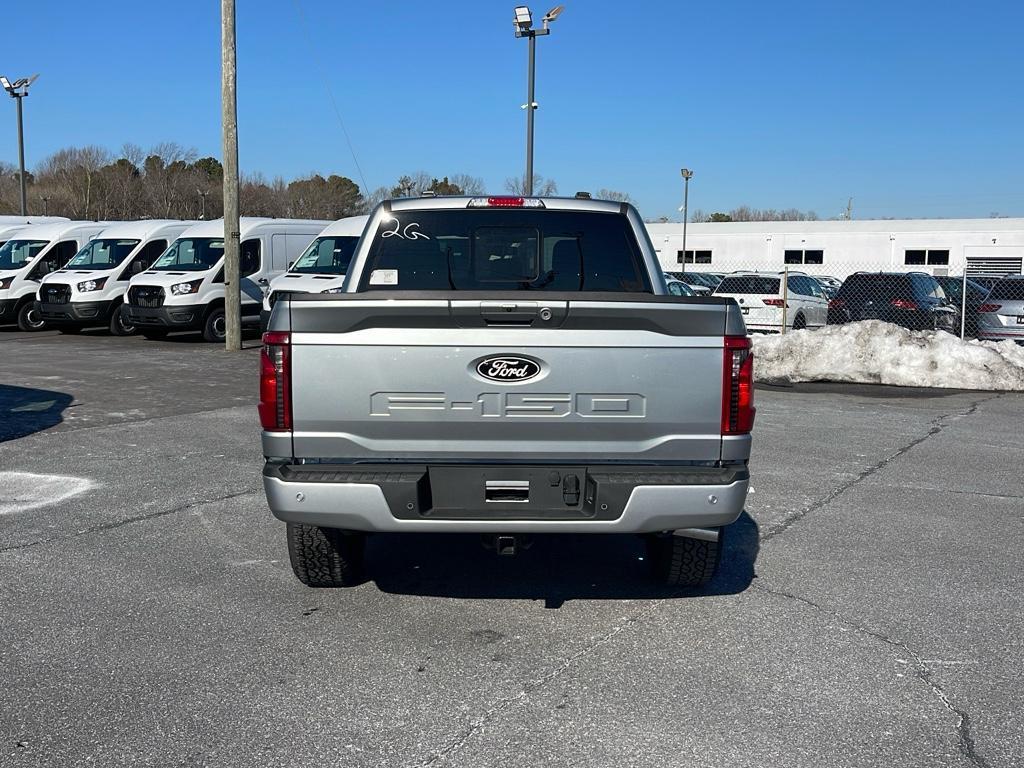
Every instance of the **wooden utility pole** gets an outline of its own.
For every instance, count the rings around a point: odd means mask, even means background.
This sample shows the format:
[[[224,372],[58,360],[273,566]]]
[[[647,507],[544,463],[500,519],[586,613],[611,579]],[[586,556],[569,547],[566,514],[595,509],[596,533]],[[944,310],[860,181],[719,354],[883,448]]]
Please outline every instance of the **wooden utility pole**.
[[[222,122],[225,272],[225,347],[227,351],[241,350],[241,308],[239,267],[240,243],[238,150],[237,135],[236,64],[235,0],[222,0]]]

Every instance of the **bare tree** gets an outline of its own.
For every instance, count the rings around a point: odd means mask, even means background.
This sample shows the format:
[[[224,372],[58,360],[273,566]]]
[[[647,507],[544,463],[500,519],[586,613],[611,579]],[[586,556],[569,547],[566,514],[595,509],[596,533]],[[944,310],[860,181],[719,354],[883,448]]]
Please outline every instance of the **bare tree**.
[[[625,193],[609,189],[603,188],[594,193],[593,197],[597,199],[631,203],[635,202],[628,193]]]
[[[486,186],[482,178],[463,173],[450,175],[450,182],[461,189],[463,194],[468,195],[481,195],[486,193]]]
[[[547,179],[540,175],[534,173],[533,190],[533,194],[539,196],[552,196],[556,195],[558,191],[557,184],[554,180]],[[525,179],[521,176],[515,177],[507,177],[505,184],[505,188],[510,194],[521,195],[525,194]]]
[[[81,219],[97,219],[106,206],[106,190],[101,169],[110,162],[109,152],[101,147],[91,145],[80,148],[68,148],[59,151],[43,161],[37,174],[38,182],[43,186],[52,186],[63,204],[72,218]]]

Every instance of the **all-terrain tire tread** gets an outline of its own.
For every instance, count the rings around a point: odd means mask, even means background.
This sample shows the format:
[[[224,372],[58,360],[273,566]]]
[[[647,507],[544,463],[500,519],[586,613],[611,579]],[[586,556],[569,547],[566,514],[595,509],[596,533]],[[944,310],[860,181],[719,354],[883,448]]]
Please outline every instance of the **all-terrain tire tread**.
[[[718,541],[713,542],[704,540],[671,535],[653,537],[650,541],[650,555],[656,578],[661,582],[670,586],[700,587],[706,585],[714,576],[718,567],[723,540],[724,529],[720,529]]]
[[[361,583],[364,546],[364,535],[343,532],[336,529],[295,523],[287,523],[287,536],[289,555],[293,571],[298,579],[307,586],[321,588],[330,588],[352,586]]]

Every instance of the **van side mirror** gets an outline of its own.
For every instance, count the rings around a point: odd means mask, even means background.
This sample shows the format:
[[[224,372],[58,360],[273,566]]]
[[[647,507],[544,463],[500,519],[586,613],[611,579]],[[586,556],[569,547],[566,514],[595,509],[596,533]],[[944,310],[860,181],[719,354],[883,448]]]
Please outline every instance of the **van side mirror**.
[[[144,263],[140,261],[133,261],[131,265],[130,271],[132,275],[138,274],[145,271],[146,267]]]

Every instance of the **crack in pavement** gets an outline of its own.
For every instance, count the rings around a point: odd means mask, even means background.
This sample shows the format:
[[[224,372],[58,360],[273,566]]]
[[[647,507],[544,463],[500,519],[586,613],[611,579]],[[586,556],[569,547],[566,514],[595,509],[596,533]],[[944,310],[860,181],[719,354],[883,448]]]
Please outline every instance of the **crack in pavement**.
[[[1003,397],[1002,392],[993,396],[975,401],[964,411],[940,415],[929,422],[931,426],[926,434],[913,440],[901,447],[897,451],[837,486],[825,496],[793,514],[770,528],[759,538],[764,543],[785,532],[795,524],[814,512],[826,506],[852,487],[880,471],[894,461],[948,427],[956,420],[974,414],[982,403],[988,402]]]
[[[945,709],[957,717],[956,729],[960,751],[970,764],[979,768],[989,768],[989,764],[978,752],[972,733],[971,719],[968,712],[956,706],[950,699],[941,685],[931,678],[934,672],[929,662],[935,661],[925,659],[905,642],[898,640],[846,617],[839,612],[821,605],[809,599],[785,591],[773,589],[760,582],[754,582],[751,586],[755,589],[777,597],[788,599],[806,605],[817,612],[831,617],[858,633],[881,642],[889,647],[897,649],[908,655],[916,667],[915,676],[929,688],[942,704]]]
[[[185,511],[193,508],[254,494],[261,493],[263,489],[251,489],[246,491],[235,492],[214,498],[195,501],[167,510],[162,510],[147,514],[101,524],[77,531],[68,536],[59,536],[47,537],[24,543],[0,548],[0,554],[8,552],[28,549],[46,543],[57,541],[68,541],[84,535],[112,530],[132,524],[159,518]]]
[[[541,689],[566,672],[581,659],[590,655],[599,648],[610,642],[621,633],[637,624],[657,609],[665,600],[659,599],[651,602],[644,609],[629,617],[586,647],[569,656],[558,666],[546,674],[529,682],[517,693],[501,699],[476,718],[457,736],[449,744],[420,761],[414,764],[413,768],[422,768],[442,762],[463,746],[466,742],[507,709],[526,700],[531,694]]]

